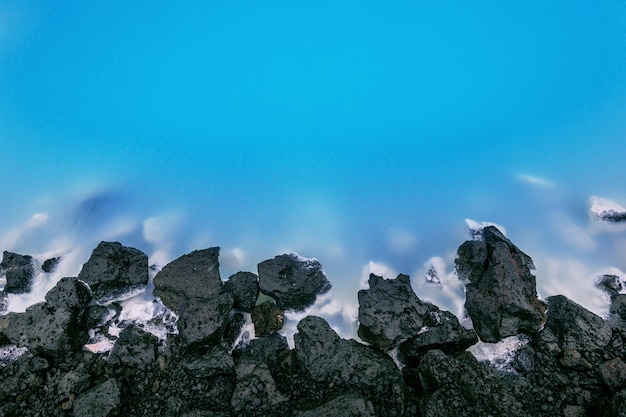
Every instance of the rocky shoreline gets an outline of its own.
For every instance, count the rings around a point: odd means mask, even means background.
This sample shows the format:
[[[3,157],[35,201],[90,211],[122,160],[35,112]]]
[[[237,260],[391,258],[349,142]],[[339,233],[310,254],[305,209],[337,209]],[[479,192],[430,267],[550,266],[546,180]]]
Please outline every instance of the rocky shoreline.
[[[285,311],[303,311],[331,287],[318,261],[287,253],[259,263],[257,273],[240,272],[223,281],[219,271],[219,247],[189,252],[165,266],[154,276],[154,307],[161,312],[147,328],[120,319],[119,296],[147,287],[150,274],[147,255],[116,242],[101,242],[76,277],[63,277],[41,302],[23,312],[0,315],[0,350],[17,353],[0,359],[0,416],[183,416],[187,417],[280,416],[429,416],[626,416],[626,301],[620,277],[606,276],[597,283],[611,298],[611,317],[603,319],[563,296],[552,296],[543,301],[537,298],[533,260],[491,225],[459,247],[455,270],[466,285],[466,309],[475,329],[463,327],[455,315],[417,297],[406,274],[390,280],[371,274],[368,289],[359,291],[358,334],[362,341],[342,339],[323,318],[308,315],[298,323],[292,349],[280,333]],[[4,251],[0,273],[7,281],[0,295],[0,312],[6,310],[7,294],[29,292],[35,268],[31,257]],[[479,341],[494,343],[511,336],[521,336],[527,343],[517,350],[506,372],[475,358],[467,349]],[[253,321],[256,339],[241,337],[248,317]],[[96,349],[97,341],[113,344],[109,352]],[[53,258],[42,266],[50,272],[60,260]]]

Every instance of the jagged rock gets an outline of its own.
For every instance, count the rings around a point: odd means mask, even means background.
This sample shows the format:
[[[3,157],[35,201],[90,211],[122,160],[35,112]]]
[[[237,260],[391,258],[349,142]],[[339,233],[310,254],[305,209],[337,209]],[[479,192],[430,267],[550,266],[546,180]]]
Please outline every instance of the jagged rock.
[[[389,415],[393,413],[403,414],[404,408],[404,401],[405,389],[401,373],[392,360],[388,355],[352,340],[345,340],[340,338],[324,319],[308,315],[297,324],[298,332],[294,336],[296,358],[304,371],[313,381],[355,389],[358,393],[367,397],[375,393],[382,403],[378,405],[388,410]]]
[[[262,262],[258,264],[259,284],[261,292],[275,299],[280,309],[301,311],[313,304],[317,296],[329,292],[331,285],[325,275],[319,262],[313,259],[304,259],[295,254],[284,254]]]
[[[235,364],[233,359],[223,347],[219,346],[214,346],[201,356],[192,360],[183,362],[182,366],[186,373],[196,378],[210,378],[219,375],[233,375],[235,371]]]
[[[27,293],[31,291],[34,274],[33,258],[28,255],[22,255],[4,250],[2,262],[0,264],[0,274],[5,274],[6,278],[6,284],[3,292],[16,294]]]
[[[53,257],[55,258],[46,259],[48,260],[44,261],[41,267],[42,271],[48,273],[54,272],[54,271],[58,265],[61,259],[61,257]]]
[[[254,325],[255,330],[255,334],[258,338],[263,335],[267,335],[272,334],[279,330],[283,327],[284,319],[284,312],[275,304],[267,300],[266,302],[254,307],[251,313],[251,319]]]
[[[462,351],[477,343],[478,339],[476,334],[473,330],[464,328],[453,314],[447,311],[437,311],[431,314],[434,320],[430,320],[426,322],[426,330],[407,340],[400,344],[399,349],[401,359],[408,365],[415,366],[418,364],[422,356],[429,350],[438,349],[448,354]]]
[[[154,294],[160,298],[167,307],[176,312],[181,311],[188,300],[201,300],[208,299],[220,294],[222,287],[219,269],[219,247],[193,251],[180,257],[166,265],[154,278]]]
[[[285,336],[275,333],[270,335],[251,340],[248,346],[243,349],[236,351],[236,355],[241,356],[250,357],[256,360],[263,361],[267,363],[271,370],[277,366],[279,356],[285,352],[289,352],[289,346],[285,337]]]
[[[92,299],[91,291],[85,283],[79,280],[75,277],[64,277],[44,296],[49,307],[56,309],[63,309],[70,310],[84,308]]]
[[[425,393],[421,406],[421,416],[484,416],[489,415],[494,416],[509,417],[533,415],[529,413],[515,396],[513,390],[499,378],[496,370],[478,362],[468,353],[469,359],[461,361],[445,354],[438,350],[432,350],[425,354],[419,366],[420,377]]]
[[[615,358],[601,364],[598,368],[598,373],[601,380],[613,393],[626,387],[626,364],[619,358]]]
[[[187,303],[184,310],[181,314],[178,321],[178,329],[181,337],[187,346],[198,344],[212,344],[219,343],[228,322],[228,317],[233,305],[233,299],[231,294],[228,293],[201,300],[193,300]]]
[[[310,410],[295,412],[294,417],[315,417],[322,416],[345,417],[375,417],[376,415],[372,403],[364,398],[357,396],[348,394],[346,395],[342,395],[325,403],[320,406]]]
[[[535,268],[531,258],[520,250],[501,234],[497,228],[490,226],[483,228],[483,241],[467,241],[458,248],[458,257],[455,261],[458,274],[461,279],[466,281],[466,299],[465,306],[473,322],[475,330],[482,341],[495,343],[506,337],[522,333],[533,334],[540,330],[546,319],[544,303],[537,298],[535,277],[529,271]]]
[[[246,321],[245,317],[241,313],[237,313],[232,316],[225,328],[222,338],[221,345],[230,350],[234,347],[245,325]]]
[[[358,315],[359,322],[358,335],[373,346],[384,351],[390,350],[399,342],[416,336],[423,327],[425,318],[430,311],[439,310],[434,305],[421,301],[412,290],[409,276],[400,274],[396,279],[385,279],[371,273],[368,281],[370,289],[358,291],[359,310]]]
[[[606,293],[612,297],[618,294],[622,290],[623,286],[621,280],[619,276],[607,274],[600,277],[595,284],[595,286]]]
[[[235,414],[244,413],[251,415],[271,415],[272,409],[281,403],[288,401],[288,398],[279,391],[266,363],[248,358],[243,358],[237,365],[235,369],[237,381],[236,387],[231,399],[231,405]]]
[[[598,412],[598,417],[626,417],[626,390],[623,390],[611,396],[605,396],[602,400]],[[586,416],[588,414],[583,414],[582,417]]]
[[[96,299],[107,299],[114,298],[136,288],[147,285],[148,281],[148,257],[138,249],[123,246],[118,242],[101,242],[93,252],[89,260],[83,266],[78,278],[89,285]]]
[[[600,317],[587,310],[578,304],[561,295],[547,297],[548,305],[548,317],[546,322],[545,329],[551,331],[558,341],[559,346],[563,349],[572,349],[580,351],[599,349],[604,348],[609,342],[612,336],[612,331],[610,325]]]
[[[144,369],[155,363],[158,354],[157,349],[158,345],[158,341],[157,337],[135,326],[131,326],[123,329],[111,352],[109,359],[110,363],[115,366],[135,367],[139,369]]]
[[[258,275],[248,272],[237,272],[236,274],[232,275],[224,285],[223,287],[223,291],[232,293],[234,298],[234,308],[246,312],[250,312],[255,305],[257,301],[259,293]]]
[[[7,316],[9,323],[5,331],[7,337],[18,346],[29,348],[32,352],[55,356],[62,355],[72,347],[86,343],[89,338],[85,331],[85,335],[76,334],[76,339],[72,340],[70,336],[72,323],[72,312],[65,309],[52,309],[45,303],[39,303],[30,307],[23,313],[11,313]]]
[[[230,414],[222,412],[218,412],[209,410],[195,410],[187,412],[181,414],[181,417],[230,417]]]
[[[626,320],[626,294],[616,294],[611,298],[610,313],[619,316],[621,319]]]
[[[120,390],[117,382],[114,378],[110,378],[101,384],[93,388],[77,397],[74,403],[74,409],[73,413],[74,417],[104,417],[116,415],[116,412],[120,405]]]

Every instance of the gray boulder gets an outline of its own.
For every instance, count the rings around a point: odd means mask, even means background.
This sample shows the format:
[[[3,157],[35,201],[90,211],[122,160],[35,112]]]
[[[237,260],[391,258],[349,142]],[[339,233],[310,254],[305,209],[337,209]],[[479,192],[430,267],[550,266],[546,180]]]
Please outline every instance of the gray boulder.
[[[61,257],[55,257],[53,258],[48,259],[42,264],[41,268],[43,272],[49,273],[54,272],[54,271],[58,265],[61,259]]]
[[[220,277],[218,256],[220,248],[215,247],[206,249],[193,251],[180,257],[166,265],[154,278],[154,294],[160,298],[167,307],[174,311],[180,312],[188,300],[203,300],[219,295],[222,289],[222,282]]]
[[[383,402],[381,406],[398,414],[402,414],[404,410],[405,388],[401,373],[391,358],[386,354],[352,340],[341,339],[323,318],[308,316],[301,320],[297,326],[298,332],[294,336],[296,358],[299,364],[307,375],[315,382],[353,389],[358,393],[367,397],[376,394]]]
[[[234,308],[246,312],[250,312],[255,305],[259,294],[259,289],[258,276],[250,272],[237,272],[236,274],[232,275],[224,285],[222,291],[232,293],[234,298]]]
[[[427,351],[436,349],[448,354],[463,351],[478,342],[477,334],[472,330],[464,328],[453,314],[447,311],[439,311],[432,313],[432,318],[426,322],[425,330],[412,338],[401,343],[399,347],[400,358],[406,364],[412,366],[417,366],[422,357]]]
[[[371,402],[361,397],[354,395],[346,394],[335,398],[313,409],[304,411],[297,411],[294,413],[294,417],[315,417],[322,416],[345,417],[376,417],[374,408]]]
[[[235,369],[237,382],[235,389],[231,398],[231,405],[236,416],[244,413],[251,415],[272,415],[272,409],[281,403],[288,401],[288,398],[279,391],[266,363],[248,358],[244,358],[237,365]]]
[[[90,289],[86,284],[75,277],[65,277],[60,280],[45,296],[46,301],[49,306],[55,309],[65,309],[67,310],[80,309],[88,305],[92,299],[92,295]]]
[[[2,262],[0,264],[0,275],[4,274],[6,278],[6,284],[4,288],[4,292],[18,294],[31,292],[34,273],[33,258],[28,255],[22,255],[4,250]]]
[[[6,292],[4,291],[0,291],[0,315],[4,313],[8,308],[8,296]]]
[[[178,320],[178,329],[181,337],[187,346],[201,344],[212,344],[219,343],[228,322],[228,317],[233,305],[233,299],[231,294],[226,293],[202,300],[193,300],[187,303]]]
[[[229,355],[226,349],[220,346],[213,346],[201,356],[183,362],[182,366],[187,374],[196,378],[201,378],[205,379],[217,376],[218,375],[234,375],[235,371],[235,366],[234,361],[231,355]]]
[[[599,289],[604,292],[608,295],[612,297],[618,294],[622,290],[623,286],[620,277],[616,275],[608,274],[603,275],[596,281],[595,286]]]
[[[113,366],[135,367],[139,369],[145,369],[155,363],[157,356],[158,341],[157,337],[135,326],[131,326],[124,329],[117,340],[110,354],[109,361]]]
[[[545,326],[545,331],[550,331],[556,338],[561,349],[571,349],[581,351],[587,351],[604,348],[610,342],[612,335],[610,324],[598,316],[576,303],[561,295],[547,297],[548,305],[548,317]]]
[[[275,299],[278,306],[284,310],[290,310],[301,311],[313,304],[317,296],[329,292],[331,285],[323,271],[320,263],[316,260],[304,259],[295,254],[284,254],[262,262],[258,264],[259,284],[261,292]]]
[[[263,335],[269,335],[275,333],[283,327],[284,319],[284,312],[275,304],[267,300],[266,302],[254,307],[251,313],[251,319],[254,325],[255,330],[255,334],[258,338]]]
[[[622,320],[626,320],[626,294],[616,294],[611,298],[610,313],[619,316]]]
[[[546,319],[544,303],[538,299],[536,291],[536,279],[529,271],[535,267],[531,258],[506,239],[496,227],[490,226],[484,228],[481,241],[467,241],[458,248],[458,256],[455,262],[459,278],[466,282],[466,299],[465,306],[473,322],[475,330],[482,341],[495,343],[506,337],[522,333],[533,334],[540,330]]]
[[[117,382],[114,378],[110,378],[101,384],[78,396],[74,403],[74,409],[73,413],[74,417],[105,417],[115,415],[120,406],[120,390]]]
[[[434,305],[421,301],[412,290],[409,276],[400,274],[396,279],[385,279],[371,273],[368,281],[370,289],[358,291],[359,308],[358,313],[359,324],[358,335],[372,346],[384,351],[394,348],[397,344],[418,334],[424,325],[424,321],[429,312],[439,310]]]
[[[83,266],[77,278],[89,285],[95,298],[103,300],[117,297],[131,290],[148,284],[148,257],[138,249],[123,246],[118,242],[101,242],[93,252],[89,260]]]

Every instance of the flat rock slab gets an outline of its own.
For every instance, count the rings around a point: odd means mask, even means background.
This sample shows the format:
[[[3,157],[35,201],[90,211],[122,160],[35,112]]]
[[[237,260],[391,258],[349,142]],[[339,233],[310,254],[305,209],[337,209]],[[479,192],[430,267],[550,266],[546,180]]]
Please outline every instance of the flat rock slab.
[[[331,286],[322,269],[321,264],[317,260],[303,258],[295,254],[284,254],[262,262],[258,264],[259,285],[261,292],[275,299],[278,306],[284,310],[290,310],[301,311],[313,304],[318,296],[329,291]]]
[[[459,278],[466,282],[466,299],[465,306],[473,322],[475,331],[482,341],[494,343],[506,337],[521,333],[534,334],[540,330],[546,319],[546,305],[538,299],[536,289],[536,279],[529,271],[534,268],[533,260],[509,241],[496,227],[489,226],[484,228],[481,241],[467,241],[458,248],[458,256],[455,262]]]
[[[111,299],[137,288],[148,284],[148,256],[137,249],[124,246],[118,242],[101,242],[93,252],[89,260],[83,266],[78,278],[89,285],[96,299]]]
[[[159,297],[166,306],[172,310],[179,312],[189,300],[198,299],[208,299],[220,294],[222,287],[222,283],[219,270],[219,246],[205,249],[193,251],[180,257],[166,265],[154,278],[154,294]]]

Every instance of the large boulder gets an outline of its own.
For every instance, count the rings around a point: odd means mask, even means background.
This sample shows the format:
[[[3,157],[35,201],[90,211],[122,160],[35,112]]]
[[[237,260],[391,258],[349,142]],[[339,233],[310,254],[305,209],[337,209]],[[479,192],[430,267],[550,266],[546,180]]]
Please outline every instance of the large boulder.
[[[458,256],[455,262],[459,278],[466,282],[466,301],[465,306],[473,322],[475,330],[482,341],[495,343],[506,337],[524,333],[533,334],[540,330],[546,319],[546,305],[538,299],[536,289],[536,279],[529,271],[535,268],[532,259],[513,244],[494,226],[484,227],[481,240],[467,241],[458,248]]]
[[[245,358],[239,362],[235,368],[237,383],[231,399],[231,405],[235,415],[240,415],[244,413],[251,415],[272,415],[272,410],[279,404],[287,401],[289,399],[279,391],[266,363],[249,358]]]
[[[222,287],[222,283],[219,270],[219,247],[193,251],[180,257],[166,265],[154,278],[154,294],[159,297],[168,308],[177,312],[181,311],[186,303],[191,300],[199,300],[208,299],[220,294]]]
[[[104,417],[116,415],[120,405],[120,401],[121,393],[117,381],[111,378],[77,397],[74,403],[74,417]]]
[[[367,398],[376,397],[383,403],[377,404],[390,411],[390,416],[394,412],[401,415],[404,410],[405,388],[401,373],[391,358],[386,354],[352,340],[341,339],[323,318],[308,315],[297,324],[298,332],[294,336],[296,358],[304,371],[313,381],[351,389]]]
[[[426,320],[424,330],[412,338],[401,343],[399,347],[400,359],[408,365],[416,366],[427,351],[436,349],[448,354],[460,352],[465,350],[478,342],[477,334],[472,330],[465,328],[460,324],[456,316],[449,312],[439,310],[433,314]]]
[[[88,305],[92,299],[92,295],[89,288],[86,284],[75,277],[64,277],[44,296],[49,307],[56,309],[65,309],[67,310],[80,309]]]
[[[561,349],[569,349],[581,351],[587,351],[601,349],[608,345],[612,336],[612,330],[610,324],[605,320],[576,303],[562,295],[547,297],[548,307],[548,317],[545,326],[544,332],[549,331],[555,336]]]
[[[179,318],[178,323],[178,329],[181,337],[186,345],[211,344],[219,343],[221,339],[228,322],[228,318],[233,305],[233,298],[231,294],[226,293],[202,300],[193,300],[186,304],[184,309]]]
[[[147,285],[148,281],[148,257],[138,249],[127,247],[118,242],[101,242],[93,252],[88,262],[84,264],[78,278],[90,286],[95,298],[102,300],[114,298],[134,289]]]
[[[301,311],[314,303],[318,295],[328,292],[331,286],[323,271],[319,261],[312,259],[306,259],[294,254],[284,254],[262,262],[258,264],[259,285],[261,292],[275,299],[279,309]]]
[[[358,336],[373,346],[384,351],[394,348],[397,344],[418,334],[424,325],[424,321],[429,312],[439,310],[434,305],[421,301],[412,290],[409,276],[400,274],[396,279],[385,279],[371,273],[368,281],[370,289],[358,291],[359,308],[358,313],[359,324],[358,331]]]
[[[234,298],[234,308],[246,312],[250,312],[255,305],[259,294],[259,289],[258,276],[250,272],[237,272],[236,274],[232,275],[224,285],[223,287],[223,291],[232,293]]]
[[[263,335],[268,335],[273,334],[283,327],[284,319],[284,312],[275,304],[269,301],[267,301],[253,308],[251,314],[251,319],[254,325],[255,330],[255,334],[258,338]]]
[[[315,417],[322,416],[345,417],[375,417],[376,415],[372,403],[361,397],[355,395],[345,394],[335,398],[313,409],[302,411],[296,411],[293,417]]]
[[[16,294],[27,293],[31,291],[34,274],[33,258],[28,255],[22,255],[4,250],[2,262],[0,264],[0,275],[4,274],[6,278],[6,284],[3,290],[7,293],[12,293]]]

